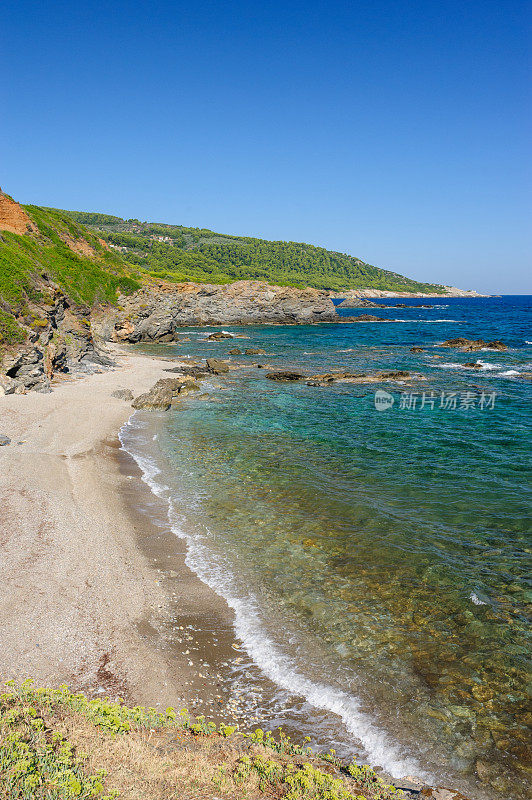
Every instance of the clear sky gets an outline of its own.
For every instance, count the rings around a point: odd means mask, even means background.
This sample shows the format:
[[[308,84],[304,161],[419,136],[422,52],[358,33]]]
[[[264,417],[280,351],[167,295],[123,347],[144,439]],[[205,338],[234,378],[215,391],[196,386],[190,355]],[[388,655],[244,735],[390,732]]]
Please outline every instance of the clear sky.
[[[531,221],[530,156],[530,5],[512,0],[417,0],[238,2],[158,2],[71,2],[19,0],[3,4],[0,27],[0,186],[20,201],[72,209],[104,211],[126,217],[211,228],[217,231],[321,244],[416,278],[505,293],[532,293],[529,226]]]

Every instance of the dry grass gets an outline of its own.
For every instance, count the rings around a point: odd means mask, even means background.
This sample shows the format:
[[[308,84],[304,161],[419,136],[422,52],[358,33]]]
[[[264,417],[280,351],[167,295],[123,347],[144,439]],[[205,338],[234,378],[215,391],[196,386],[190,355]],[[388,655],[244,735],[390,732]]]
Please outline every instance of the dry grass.
[[[254,734],[243,735],[228,726],[217,727],[200,716],[194,722],[185,711],[177,714],[172,708],[161,714],[154,709],[132,708],[105,700],[88,700],[82,693],[72,694],[64,687],[59,690],[33,689],[28,681],[20,687],[9,686],[9,691],[0,696],[0,800],[86,800],[90,798],[132,800],[243,800],[284,798],[288,800],[389,800],[403,795],[381,781],[371,769],[353,764],[347,769],[331,754],[321,755],[294,744],[286,737],[274,738],[258,729]]]

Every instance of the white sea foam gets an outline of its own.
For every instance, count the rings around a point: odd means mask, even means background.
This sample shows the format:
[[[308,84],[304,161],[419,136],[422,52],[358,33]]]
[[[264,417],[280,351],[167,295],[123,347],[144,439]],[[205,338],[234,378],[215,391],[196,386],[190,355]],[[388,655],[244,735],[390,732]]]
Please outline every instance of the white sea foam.
[[[479,606],[482,605],[488,605],[488,603],[480,599],[476,593],[474,592],[473,591],[470,595],[470,598],[474,604]]]
[[[269,679],[288,692],[303,697],[317,708],[331,712],[341,718],[348,732],[362,742],[371,762],[381,764],[392,776],[399,777],[409,774],[415,774],[429,782],[433,778],[422,770],[416,760],[405,755],[399,746],[374,724],[369,715],[361,710],[361,702],[354,695],[320,682],[314,682],[303,674],[293,658],[284,653],[268,636],[261,621],[259,606],[251,591],[244,597],[240,596],[228,565],[223,562],[222,557],[214,554],[200,535],[191,535],[183,531],[179,523],[179,516],[171,496],[170,488],[157,480],[161,472],[153,458],[144,454],[140,455],[129,441],[130,435],[140,431],[144,427],[133,414],[118,434],[122,446],[134,459],[142,472],[142,478],[156,496],[165,499],[168,504],[168,516],[173,532],[187,543],[186,565],[204,582],[225,599],[234,612],[235,618],[234,623],[235,633],[252,659]]]
[[[503,365],[494,363],[486,362],[480,359],[477,359],[476,363],[480,365],[482,370],[487,371],[491,371],[504,368],[503,367]]]
[[[510,377],[517,376],[521,374],[518,370],[514,370],[510,369],[499,374],[501,376]]]

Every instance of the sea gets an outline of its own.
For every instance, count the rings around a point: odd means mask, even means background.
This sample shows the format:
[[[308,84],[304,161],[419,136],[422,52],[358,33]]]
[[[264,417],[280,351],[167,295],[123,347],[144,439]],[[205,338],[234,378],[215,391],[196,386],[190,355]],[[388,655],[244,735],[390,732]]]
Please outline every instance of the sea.
[[[522,800],[531,796],[530,615],[532,607],[530,501],[530,440],[532,369],[532,296],[507,296],[488,298],[386,299],[380,309],[338,309],[338,317],[373,312],[388,321],[288,326],[267,325],[223,328],[235,338],[212,342],[206,338],[221,327],[182,328],[178,343],[138,345],[143,352],[190,363],[217,356],[238,367],[225,376],[209,376],[199,391],[165,413],[136,412],[121,432],[122,445],[142,468],[146,483],[166,502],[172,531],[187,543],[187,564],[233,608],[235,636],[246,658],[226,667],[241,696],[251,696],[262,717],[320,748],[332,748],[343,757],[353,753],[394,777],[417,776],[431,783],[456,788],[474,800]],[[412,382],[335,383],[325,386],[270,381],[266,372],[291,368],[309,376],[334,371],[365,372],[405,370],[420,376]],[[454,337],[504,341],[508,350],[467,353],[439,346]],[[227,356],[232,347],[264,349],[267,355]]]

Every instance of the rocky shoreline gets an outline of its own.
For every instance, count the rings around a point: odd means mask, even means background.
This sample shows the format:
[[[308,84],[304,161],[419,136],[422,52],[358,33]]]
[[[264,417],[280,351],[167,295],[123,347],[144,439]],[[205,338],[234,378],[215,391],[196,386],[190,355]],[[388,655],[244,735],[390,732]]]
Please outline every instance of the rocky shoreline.
[[[128,296],[122,295],[116,305],[97,306],[91,309],[75,303],[46,275],[41,275],[38,288],[41,298],[38,303],[28,303],[26,317],[19,319],[26,340],[4,352],[0,365],[0,395],[30,391],[49,392],[54,375],[68,374],[72,376],[91,373],[113,365],[105,343],[171,342],[178,340],[180,329],[188,326],[341,324],[371,322],[390,322],[387,318],[369,312],[347,317],[338,314],[336,308],[382,309],[383,304],[371,302],[368,297],[386,297],[395,295],[375,290],[359,290],[344,293],[342,302],[335,307],[332,292],[316,289],[275,286],[259,281],[239,281],[229,284],[211,284],[154,282]],[[228,336],[222,330],[212,335],[218,340]],[[468,292],[452,296],[471,296]]]

